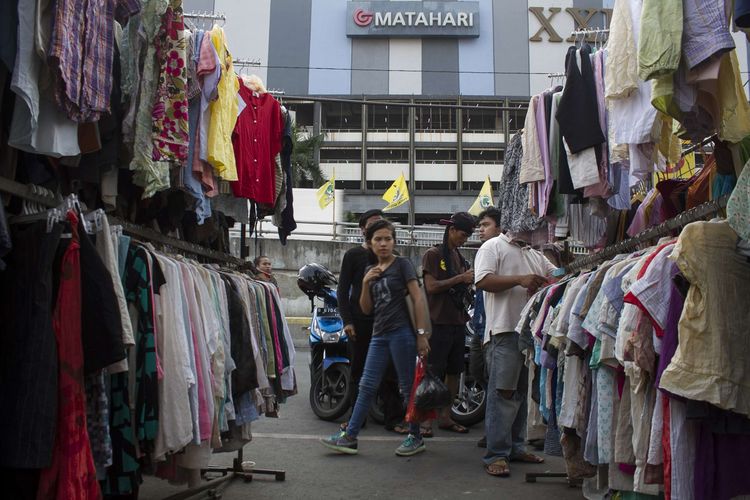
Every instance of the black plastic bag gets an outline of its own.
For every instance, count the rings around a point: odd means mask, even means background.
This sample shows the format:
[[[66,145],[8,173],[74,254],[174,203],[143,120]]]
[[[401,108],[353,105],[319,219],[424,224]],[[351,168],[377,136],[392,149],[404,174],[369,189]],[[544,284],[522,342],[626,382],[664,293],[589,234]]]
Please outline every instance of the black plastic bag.
[[[437,377],[428,369],[416,390],[414,396],[414,402],[416,407],[420,410],[429,410],[450,407],[452,404],[452,398],[449,390],[445,383]]]

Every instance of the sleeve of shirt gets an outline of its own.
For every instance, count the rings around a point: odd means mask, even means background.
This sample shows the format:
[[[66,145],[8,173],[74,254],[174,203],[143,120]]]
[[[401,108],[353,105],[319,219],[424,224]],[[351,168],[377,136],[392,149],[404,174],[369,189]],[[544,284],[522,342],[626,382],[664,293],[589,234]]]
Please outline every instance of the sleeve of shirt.
[[[479,249],[476,255],[475,262],[475,283],[479,283],[482,279],[488,275],[497,273],[497,259],[494,258],[494,253],[485,245]]]
[[[692,243],[693,239],[696,235],[698,226],[688,225],[683,229],[669,258],[675,262],[685,277],[692,283],[696,283],[700,282],[700,275],[697,271],[701,266],[694,257],[694,249]]]
[[[441,258],[439,251],[434,247],[428,250],[423,256],[422,261],[423,274],[429,274],[436,278],[438,274],[440,260]]]
[[[410,282],[418,279],[415,267],[414,266],[409,259],[404,257],[400,257],[402,264],[402,270],[403,274],[404,282],[408,284]]]
[[[351,262],[351,254],[346,251],[342,261],[337,289],[338,308],[344,325],[353,324],[353,314],[350,299],[350,292],[351,290],[353,270]]]
[[[543,276],[550,277],[556,268],[556,266],[549,261],[549,260],[543,253],[539,252],[541,266],[543,270]]]

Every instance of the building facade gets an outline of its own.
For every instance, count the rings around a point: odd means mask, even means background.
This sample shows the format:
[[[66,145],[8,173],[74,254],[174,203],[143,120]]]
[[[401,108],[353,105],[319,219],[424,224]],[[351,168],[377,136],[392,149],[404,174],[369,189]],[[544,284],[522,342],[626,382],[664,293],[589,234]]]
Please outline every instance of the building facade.
[[[432,222],[453,211],[468,209],[489,175],[496,193],[501,178],[506,143],[523,124],[529,97],[550,86],[549,74],[563,72],[566,49],[577,40],[570,34],[582,28],[607,28],[615,0],[482,0],[451,2],[360,2],[345,0],[185,0],[185,10],[222,12],[227,16],[225,29],[234,58],[258,60],[259,66],[237,69],[260,76],[269,88],[284,91],[284,104],[295,112],[296,122],[310,133],[323,134],[325,141],[318,154],[321,166],[327,177],[335,173],[338,189],[344,189],[343,210],[355,213],[386,205],[379,197],[395,178],[404,172],[414,200],[412,217],[406,204],[392,212],[403,222]],[[737,35],[738,54],[746,80],[748,55],[745,38]],[[405,103],[449,105],[454,107],[404,107]],[[594,45],[605,42],[603,34],[588,39]],[[389,102],[376,105],[350,101]]]

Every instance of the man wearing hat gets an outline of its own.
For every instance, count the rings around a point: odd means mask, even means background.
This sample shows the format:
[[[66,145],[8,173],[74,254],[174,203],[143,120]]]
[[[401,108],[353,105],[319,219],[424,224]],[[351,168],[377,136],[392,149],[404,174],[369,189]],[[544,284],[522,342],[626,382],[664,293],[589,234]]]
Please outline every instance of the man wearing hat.
[[[444,378],[454,398],[457,394],[459,377],[464,368],[464,360],[466,324],[469,319],[468,310],[472,303],[473,295],[472,285],[474,277],[474,273],[469,264],[460,254],[459,249],[473,233],[476,222],[474,217],[466,212],[457,212],[449,218],[439,222],[447,226],[444,233],[443,243],[431,248],[424,254],[422,262],[425,286],[433,329],[430,341],[431,348],[429,363],[433,372],[437,377]],[[465,433],[469,430],[453,421],[448,407],[441,410],[438,419],[438,428],[454,432]],[[423,436],[427,437],[431,436],[431,427],[426,427],[423,431]]]

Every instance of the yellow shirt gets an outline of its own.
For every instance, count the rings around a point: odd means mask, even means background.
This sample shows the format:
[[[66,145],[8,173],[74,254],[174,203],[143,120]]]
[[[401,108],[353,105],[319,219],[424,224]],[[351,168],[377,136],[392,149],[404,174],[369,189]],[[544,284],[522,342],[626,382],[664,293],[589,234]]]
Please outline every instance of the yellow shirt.
[[[238,101],[239,81],[233,69],[232,57],[227,47],[224,30],[216,25],[209,33],[211,37],[211,42],[216,50],[222,66],[222,74],[218,86],[218,98],[210,104],[210,119],[207,142],[207,158],[218,176],[227,181],[238,181],[236,165],[232,141],[232,135],[237,118],[238,110]]]
[[[735,250],[738,237],[726,221],[716,222],[695,222],[684,228],[670,258],[674,260],[691,285],[679,323],[679,344],[676,353],[660,379],[660,388],[689,399],[708,402],[720,408],[750,416],[750,341],[748,335],[750,320],[750,310],[747,306],[750,293],[750,268],[745,259]]]

